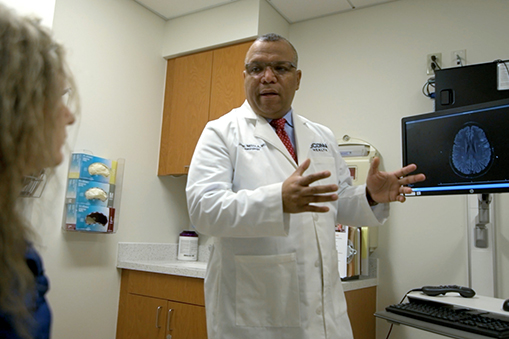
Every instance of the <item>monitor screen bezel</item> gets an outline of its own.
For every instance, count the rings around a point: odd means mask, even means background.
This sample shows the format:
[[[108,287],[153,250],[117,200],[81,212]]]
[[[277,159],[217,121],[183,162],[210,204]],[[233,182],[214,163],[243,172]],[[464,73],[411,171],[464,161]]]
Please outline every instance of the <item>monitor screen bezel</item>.
[[[488,184],[474,183],[457,186],[432,186],[426,185],[426,181],[414,185],[417,186],[409,185],[413,190],[413,193],[407,196],[422,196],[445,195],[459,195],[499,193],[509,192],[509,182],[506,184],[498,184],[492,183]],[[408,160],[406,140],[407,136],[406,126],[408,123],[431,118],[444,117],[455,115],[462,113],[468,114],[469,112],[494,108],[502,108],[506,106],[509,115],[509,99],[503,99],[492,101],[471,105],[446,109],[434,112],[427,113],[403,117],[401,120],[402,144],[402,156],[403,166],[409,165]],[[418,167],[417,172],[420,172]],[[508,140],[509,143],[509,135]]]

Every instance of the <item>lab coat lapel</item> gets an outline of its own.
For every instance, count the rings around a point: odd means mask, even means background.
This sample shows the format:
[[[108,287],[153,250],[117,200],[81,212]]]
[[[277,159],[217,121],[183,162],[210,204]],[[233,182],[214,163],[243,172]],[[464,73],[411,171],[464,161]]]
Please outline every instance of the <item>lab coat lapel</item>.
[[[267,121],[266,119],[258,115],[251,110],[248,115],[248,118],[256,118],[255,132],[254,130],[255,137],[259,137],[268,143],[272,145],[284,155],[294,166],[296,168],[295,162],[290,154],[280,139],[277,135],[274,130]]]
[[[314,135],[309,129],[306,125],[303,119],[298,115],[294,113],[293,115],[294,131],[295,140],[298,160],[300,164],[305,161],[309,156],[308,151],[309,153],[310,146],[313,142]]]

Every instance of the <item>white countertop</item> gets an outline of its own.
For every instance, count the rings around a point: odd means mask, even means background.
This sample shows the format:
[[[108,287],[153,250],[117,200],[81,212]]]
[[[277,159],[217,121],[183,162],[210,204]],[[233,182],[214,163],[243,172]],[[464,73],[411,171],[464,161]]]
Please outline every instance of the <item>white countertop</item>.
[[[149,243],[137,243],[119,242],[118,247],[117,268],[144,271],[165,274],[177,275],[204,279],[209,256],[209,252],[207,246],[199,246],[198,261],[183,261],[177,260],[177,244]],[[361,276],[359,279],[343,281],[343,287],[344,291],[360,289],[375,286],[379,283],[376,275],[368,277]],[[376,272],[376,268],[372,270]]]
[[[199,261],[165,261],[149,260],[145,261],[141,260],[135,260],[129,261],[117,261],[117,268],[136,270],[158,273],[176,275],[199,278],[204,278],[205,276],[207,263]]]

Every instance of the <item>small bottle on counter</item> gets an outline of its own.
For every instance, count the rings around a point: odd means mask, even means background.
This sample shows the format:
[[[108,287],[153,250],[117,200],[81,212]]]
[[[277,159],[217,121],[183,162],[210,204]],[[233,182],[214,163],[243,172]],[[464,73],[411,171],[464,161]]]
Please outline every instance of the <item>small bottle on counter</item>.
[[[178,253],[177,260],[196,261],[198,258],[198,235],[196,232],[189,230],[185,230],[180,233],[179,238]]]

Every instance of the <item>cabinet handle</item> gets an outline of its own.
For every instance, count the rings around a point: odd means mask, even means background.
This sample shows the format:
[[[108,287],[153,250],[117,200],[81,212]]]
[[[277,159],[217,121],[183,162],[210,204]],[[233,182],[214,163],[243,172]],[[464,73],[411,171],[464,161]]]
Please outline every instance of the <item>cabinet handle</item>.
[[[156,328],[162,328],[159,325],[159,318],[160,312],[162,308],[162,306],[158,306],[156,313]]]
[[[171,331],[170,326],[171,320],[171,316],[173,312],[173,309],[169,309],[168,311],[167,324],[167,332],[170,332]]]
[[[184,167],[185,169],[189,169],[190,167],[190,165],[185,165]]]

